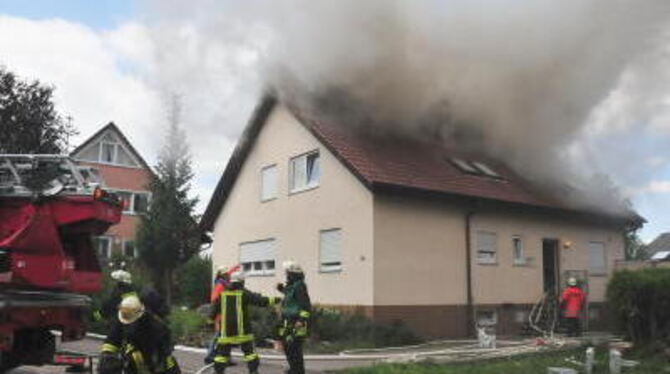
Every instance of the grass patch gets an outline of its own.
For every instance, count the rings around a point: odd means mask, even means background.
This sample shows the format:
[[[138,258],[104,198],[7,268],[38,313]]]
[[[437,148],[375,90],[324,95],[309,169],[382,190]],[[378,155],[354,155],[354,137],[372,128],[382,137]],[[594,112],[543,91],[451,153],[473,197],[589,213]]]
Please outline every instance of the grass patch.
[[[509,374],[541,374],[546,373],[547,367],[568,367],[583,372],[582,368],[566,362],[567,357],[583,362],[585,354],[585,348],[542,353],[507,359],[499,359],[485,362],[449,364],[424,363],[416,364],[382,364],[367,368],[359,368],[346,370],[338,373],[345,374]],[[657,374],[670,373],[668,366],[668,361],[659,355],[641,357],[634,355],[641,360],[641,364],[634,368],[624,369],[624,374]],[[594,369],[595,373],[608,373],[608,356],[606,348],[596,348],[596,365]]]

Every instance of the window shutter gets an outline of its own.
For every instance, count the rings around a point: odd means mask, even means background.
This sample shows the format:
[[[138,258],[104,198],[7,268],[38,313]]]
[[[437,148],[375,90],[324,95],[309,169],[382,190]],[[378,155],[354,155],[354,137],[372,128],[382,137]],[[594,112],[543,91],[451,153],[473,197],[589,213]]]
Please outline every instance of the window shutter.
[[[478,249],[477,257],[479,262],[486,263],[492,263],[496,261],[497,236],[495,233],[483,231],[479,231],[477,234],[477,251]]]
[[[606,271],[605,248],[604,243],[600,242],[589,242],[590,262],[590,267],[591,271],[597,274],[600,273],[605,273]]]
[[[320,261],[321,265],[332,266],[337,266],[341,264],[342,257],[341,248],[341,229],[336,229],[334,230],[322,231],[320,239]]]
[[[275,240],[273,239],[260,241],[245,243],[240,244],[240,262],[242,263],[275,260]]]

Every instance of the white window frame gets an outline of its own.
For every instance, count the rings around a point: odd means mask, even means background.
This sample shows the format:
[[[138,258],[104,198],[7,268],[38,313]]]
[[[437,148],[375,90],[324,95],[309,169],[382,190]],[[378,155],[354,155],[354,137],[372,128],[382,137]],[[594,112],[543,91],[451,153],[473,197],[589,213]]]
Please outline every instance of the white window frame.
[[[130,215],[139,215],[147,213],[145,212],[139,212],[135,211],[135,199],[136,195],[147,195],[147,212],[149,209],[152,198],[152,193],[148,191],[138,191],[123,189],[106,189],[111,193],[117,193],[119,194],[123,193],[130,194],[130,202],[128,206],[124,206],[123,214]]]
[[[290,193],[296,193],[309,190],[316,188],[320,185],[321,175],[322,175],[321,156],[320,151],[317,149],[299,155],[289,159],[289,189]],[[319,168],[319,175],[315,182],[308,183],[309,179],[307,172],[308,171],[307,162],[309,156],[316,155],[317,157]],[[295,175],[297,162],[303,162],[304,159],[304,169],[305,171],[303,184],[296,186],[296,179]]]
[[[498,311],[494,309],[480,309],[475,312],[475,321],[478,326],[489,327],[494,326],[498,324]],[[485,318],[483,315],[486,314],[490,314],[490,318]],[[486,323],[480,323],[480,320],[484,320]]]
[[[607,247],[604,241],[591,241],[588,243],[589,259],[589,275],[602,276],[607,275],[608,271],[607,256]],[[593,249],[593,245],[597,245],[596,244],[601,246],[602,250],[602,256],[603,268],[594,268],[593,265],[594,256]]]
[[[124,240],[122,245],[123,255],[124,257],[128,257],[127,254],[127,244],[129,243],[133,243],[133,252],[131,256],[129,257],[134,258],[138,258],[138,253],[137,248],[135,245],[135,241],[133,240]]]
[[[522,266],[527,264],[527,259],[525,255],[525,249],[523,237],[522,235],[512,235],[512,257],[514,265]],[[520,244],[520,256],[517,256],[516,248],[515,243],[517,240]]]
[[[107,260],[112,258],[112,247],[114,239],[112,236],[109,236],[103,235],[101,236],[96,236],[95,239],[96,246],[95,250],[97,255],[98,255],[102,254],[98,251],[98,244],[100,240],[105,240],[107,243],[106,249],[104,250],[104,254],[103,259]]]
[[[498,236],[496,232],[487,230],[477,230],[475,234],[475,259],[478,264],[491,265],[496,265],[498,262]],[[493,251],[484,251],[481,247],[481,235],[494,235],[494,246]],[[493,258],[488,258],[480,257],[480,252],[484,252],[486,253],[493,252]]]
[[[101,164],[133,168],[141,168],[141,164],[135,156],[122,142],[118,141],[100,140],[97,145],[98,149],[98,157],[97,162]],[[108,144],[113,146],[113,159],[111,162],[103,160],[103,151],[104,147],[103,144]],[[128,165],[119,163],[119,147],[127,154],[134,164],[135,165]]]
[[[243,242],[238,245],[239,262],[246,275],[251,277],[258,276],[274,276],[276,269],[277,240],[274,238],[268,238],[266,239]],[[272,257],[265,258],[252,261],[244,261],[242,254],[243,246],[248,245],[252,245],[267,242],[271,242],[273,246],[272,253]],[[252,268],[248,270],[245,268],[247,264]],[[260,269],[254,268],[260,264]],[[272,266],[268,265],[272,262]]]
[[[278,171],[277,164],[271,164],[273,165],[268,165],[262,168],[260,174],[261,174],[260,179],[261,180],[260,187],[260,196],[261,202],[265,202],[273,200],[277,198],[278,194]],[[275,179],[273,180],[274,186],[273,190],[269,192],[268,196],[264,195],[266,191],[266,184],[268,175],[265,173],[272,170],[274,173],[270,175]]]
[[[343,236],[343,230],[340,228],[330,228],[332,229],[319,230],[319,271],[322,273],[335,273],[343,271],[343,252],[342,248]],[[324,262],[323,257],[323,244],[324,234],[335,233],[333,232],[337,232],[339,236],[339,244],[338,252],[339,261],[332,261]]]

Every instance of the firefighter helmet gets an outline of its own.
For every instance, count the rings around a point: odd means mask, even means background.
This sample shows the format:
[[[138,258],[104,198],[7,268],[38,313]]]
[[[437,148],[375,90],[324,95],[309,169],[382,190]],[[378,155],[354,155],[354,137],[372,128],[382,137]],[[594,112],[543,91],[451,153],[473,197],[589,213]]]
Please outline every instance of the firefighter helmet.
[[[570,277],[567,282],[569,286],[575,286],[577,285],[577,281],[576,278],[572,277]]]
[[[111,278],[119,282],[121,282],[131,284],[132,282],[132,277],[130,273],[124,270],[115,270],[110,274]]]
[[[296,262],[292,260],[288,260],[283,263],[283,267],[286,272],[295,273],[303,273],[303,270],[300,265]]]
[[[124,298],[121,302],[118,309],[118,318],[121,323],[126,324],[131,324],[139,319],[143,315],[145,311],[145,307],[137,296],[133,295]]]
[[[229,268],[225,266],[218,266],[216,272],[216,276],[220,277],[225,275],[229,270]]]
[[[233,283],[240,283],[244,282],[245,278],[245,273],[241,270],[235,270],[230,276],[230,281]]]

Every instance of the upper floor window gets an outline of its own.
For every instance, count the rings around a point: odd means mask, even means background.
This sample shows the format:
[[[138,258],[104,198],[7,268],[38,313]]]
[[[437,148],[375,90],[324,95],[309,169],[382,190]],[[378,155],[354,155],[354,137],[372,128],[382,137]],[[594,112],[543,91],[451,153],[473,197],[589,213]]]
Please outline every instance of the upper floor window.
[[[316,187],[319,185],[321,171],[320,170],[320,159],[318,151],[312,152],[295,157],[290,160],[290,192],[296,192]]]
[[[261,171],[261,201],[267,201],[276,198],[277,192],[277,168],[275,164],[270,166],[264,167]]]
[[[601,275],[606,274],[607,270],[606,261],[605,244],[602,242],[589,242],[590,264],[590,274]]]
[[[138,255],[137,250],[135,246],[135,242],[131,240],[126,240],[125,242],[124,240],[123,250],[124,256],[131,258],[135,258],[139,256]]]
[[[77,158],[82,160],[107,164],[134,167],[139,167],[138,163],[131,153],[123,144],[119,137],[115,134],[111,132],[107,132],[99,141],[93,143],[77,154]]]
[[[116,194],[122,200],[124,204],[124,208],[123,213],[132,214],[145,213],[148,211],[150,198],[150,193],[145,192],[121,191],[109,190]]]
[[[476,248],[477,252],[476,257],[477,262],[481,264],[495,264],[497,261],[497,234],[493,232],[483,231],[478,231],[476,238]]]

